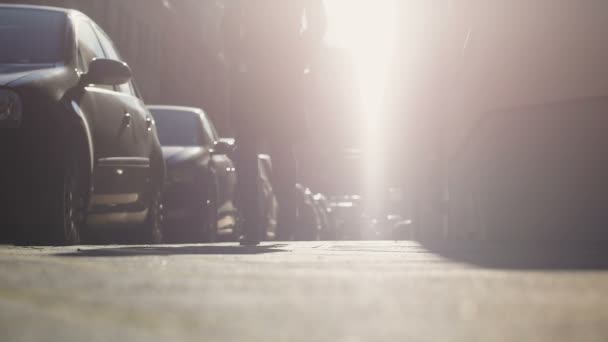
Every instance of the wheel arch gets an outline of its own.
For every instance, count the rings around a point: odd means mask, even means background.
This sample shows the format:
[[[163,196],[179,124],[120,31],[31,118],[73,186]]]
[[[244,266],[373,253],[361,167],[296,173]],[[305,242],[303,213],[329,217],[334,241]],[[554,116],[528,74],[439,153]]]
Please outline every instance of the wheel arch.
[[[166,175],[167,175],[165,159],[164,159],[162,150],[159,144],[153,144],[150,154],[149,158],[150,162],[150,174],[152,183],[155,184],[156,188],[155,190],[162,192],[164,188],[166,181]]]
[[[72,115],[68,123],[65,131],[66,135],[64,142],[65,149],[70,153],[77,153],[81,159],[82,166],[88,191],[87,196],[87,200],[89,200],[90,195],[94,189],[94,173],[95,169],[94,154],[94,142],[92,128],[87,117],[82,111],[80,107],[75,101],[70,104],[71,110],[75,115]]]
[[[219,187],[220,185],[218,172],[216,171],[214,165],[209,161],[202,165],[200,170],[202,176],[200,181],[200,185],[208,196],[210,188],[214,191],[210,192],[215,196],[216,205],[219,201],[219,197],[220,191]]]

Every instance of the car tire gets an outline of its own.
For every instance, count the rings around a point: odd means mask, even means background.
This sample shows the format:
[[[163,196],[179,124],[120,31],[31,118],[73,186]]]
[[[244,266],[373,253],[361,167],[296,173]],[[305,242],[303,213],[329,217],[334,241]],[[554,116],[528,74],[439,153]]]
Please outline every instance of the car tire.
[[[210,192],[204,204],[203,217],[201,218],[202,236],[202,242],[208,243],[212,243],[217,242],[218,238],[218,212],[217,187],[214,182],[214,185],[210,187]]]
[[[163,221],[163,207],[161,199],[161,195],[159,191],[155,191],[150,200],[150,203],[148,207],[148,211],[145,222],[139,227],[137,234],[137,241],[142,244],[160,244],[164,242]]]
[[[86,220],[86,185],[83,164],[79,162],[78,154],[72,154],[56,174],[59,175],[55,178],[62,181],[47,183],[42,191],[42,195],[34,205],[33,214],[25,215],[16,236],[17,244],[22,245],[59,245],[63,246],[80,244]]]

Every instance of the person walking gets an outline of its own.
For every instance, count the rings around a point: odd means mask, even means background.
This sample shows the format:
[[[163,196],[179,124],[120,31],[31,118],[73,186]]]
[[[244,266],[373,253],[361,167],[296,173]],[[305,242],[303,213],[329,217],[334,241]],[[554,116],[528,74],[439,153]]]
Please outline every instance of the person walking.
[[[326,21],[323,0],[233,0],[227,2],[222,22],[222,29],[224,41],[224,54],[230,73],[230,104],[231,122],[236,134],[236,161],[238,182],[239,204],[244,221],[244,229],[241,245],[257,245],[264,237],[266,229],[262,225],[259,207],[258,180],[258,157],[262,144],[269,146],[273,169],[273,184],[279,205],[277,239],[289,241],[296,226],[297,206],[296,184],[297,168],[294,146],[306,136],[307,124],[305,96],[307,90],[306,81],[306,71],[310,69],[313,57],[321,47],[326,28]]]

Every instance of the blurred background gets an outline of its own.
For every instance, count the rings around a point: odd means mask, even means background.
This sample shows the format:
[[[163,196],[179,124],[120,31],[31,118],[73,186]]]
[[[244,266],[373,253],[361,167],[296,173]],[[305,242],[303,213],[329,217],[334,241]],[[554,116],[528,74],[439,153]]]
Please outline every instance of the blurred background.
[[[385,216],[387,209],[386,201],[401,200],[403,177],[391,149],[402,132],[393,129],[388,119],[399,116],[390,112],[386,98],[393,81],[397,37],[397,17],[399,2],[394,0],[367,1],[325,0],[328,23],[328,30],[323,48],[315,58],[311,74],[309,121],[310,139],[299,147],[299,182],[329,197],[336,203],[346,199],[346,205],[359,207],[361,199],[374,198],[365,209],[369,216]],[[146,104],[171,104],[203,108],[218,128],[220,136],[229,137],[233,134],[229,117],[228,72],[223,60],[220,26],[226,0],[21,0],[0,2],[56,6],[77,9],[88,15],[110,35],[133,70]],[[392,204],[392,211],[404,211],[402,204]],[[349,204],[354,197],[359,204]]]
[[[329,195],[363,198],[369,217],[387,217],[395,213],[426,227],[425,231],[446,235],[448,227],[469,227],[457,234],[482,234],[482,227],[518,226],[525,227],[563,226],[562,232],[582,221],[599,232],[603,219],[604,183],[603,134],[591,128],[600,126],[602,106],[590,108],[590,99],[605,96],[608,52],[603,43],[607,4],[600,1],[573,2],[564,0],[507,3],[499,1],[413,0],[408,1],[388,0],[365,1],[325,0],[329,26],[324,47],[313,65],[309,108],[311,139],[300,147],[300,181],[316,191]],[[218,127],[221,137],[233,135],[229,121],[227,71],[223,62],[219,26],[226,0],[42,0],[34,1],[2,1],[78,8],[100,24],[111,36],[134,71],[146,102],[203,107]],[[588,120],[567,121],[571,112],[588,113]],[[534,107],[536,121],[512,119],[516,117],[525,118]]]

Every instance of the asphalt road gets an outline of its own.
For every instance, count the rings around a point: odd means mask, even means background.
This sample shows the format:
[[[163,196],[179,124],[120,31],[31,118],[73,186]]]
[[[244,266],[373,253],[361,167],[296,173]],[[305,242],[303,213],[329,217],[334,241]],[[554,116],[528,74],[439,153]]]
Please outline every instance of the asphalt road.
[[[320,242],[316,243],[270,243],[258,248],[242,248],[232,244],[148,247],[118,246],[101,247],[35,248],[0,247],[0,341],[346,341],[608,341],[608,251],[602,244],[581,246],[540,244],[479,246],[447,245],[422,246],[414,242]]]

